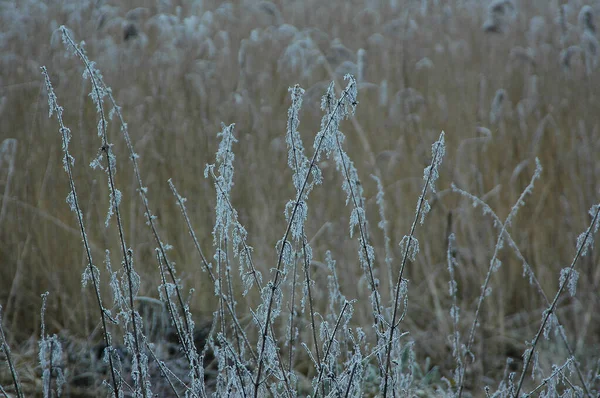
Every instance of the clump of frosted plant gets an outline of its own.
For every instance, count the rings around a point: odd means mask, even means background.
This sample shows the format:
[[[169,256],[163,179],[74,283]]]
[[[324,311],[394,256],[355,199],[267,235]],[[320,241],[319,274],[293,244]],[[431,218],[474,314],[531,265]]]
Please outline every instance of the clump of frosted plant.
[[[498,257],[500,251],[504,246],[504,241],[506,232],[519,211],[525,204],[525,197],[532,194],[535,181],[540,178],[542,171],[542,167],[540,161],[536,157],[536,168],[530,182],[521,194],[512,208],[504,223],[502,224],[502,228],[498,235],[497,241],[494,250],[484,282],[481,287],[481,292],[478,300],[474,318],[471,325],[467,342],[465,352],[472,356],[471,348],[474,342],[476,329],[479,325],[479,318],[484,300],[491,294],[492,290],[490,286],[490,281],[492,276],[500,267],[501,263]],[[464,377],[459,386],[459,395],[461,394],[464,386]],[[467,368],[468,363],[465,363],[465,373]],[[484,212],[490,211],[484,207]],[[454,186],[453,190],[457,190]]]
[[[407,259],[412,262],[416,261],[416,257],[419,252],[419,243],[418,239],[414,237],[410,237],[405,235],[399,244],[400,250],[403,253],[407,253]]]
[[[429,212],[431,208],[429,202],[425,197],[429,191],[434,196],[436,192],[435,184],[439,177],[439,168],[441,165],[445,152],[445,135],[442,130],[438,140],[432,146],[432,163],[424,169],[424,174],[423,178],[425,182],[425,187],[419,202],[422,202],[423,206],[421,212],[420,223],[423,224],[425,217]],[[419,205],[416,212],[419,213]],[[407,247],[407,252],[411,252],[410,251]]]
[[[91,279],[100,312],[105,348],[105,353],[112,352],[111,336],[107,329],[107,320],[113,321],[110,316],[110,311],[104,308],[100,292],[99,270],[93,263],[90,246],[87,235],[83,219],[83,214],[80,208],[73,175],[74,158],[70,155],[69,148],[69,144],[71,137],[71,130],[64,125],[63,118],[63,108],[59,105],[46,67],[41,67],[44,78],[48,96],[49,112],[49,118],[55,113],[60,126],[59,131],[62,139],[63,161],[63,167],[69,178],[70,191],[67,197],[67,202],[71,210],[76,214],[88,263],[82,275],[82,285],[84,288]],[[122,392],[120,389],[120,380],[117,379],[117,374],[116,367],[119,361],[118,357],[114,360],[109,356],[107,362],[112,375],[111,395],[117,398]]]
[[[453,333],[451,337],[452,343],[452,354],[456,362],[456,367],[454,375],[454,381],[455,385],[460,385],[464,375],[464,368],[462,363],[462,359],[464,354],[464,347],[460,342],[460,333],[458,329],[460,316],[460,310],[457,303],[457,294],[458,290],[457,283],[455,276],[455,270],[458,265],[455,255],[456,248],[455,245],[456,236],[452,233],[448,238],[447,263],[450,276],[449,287],[449,294],[452,300],[452,303],[450,311],[450,316],[452,320],[453,328]]]
[[[586,231],[579,236],[577,240],[577,250],[572,262],[566,271],[561,271],[561,283],[555,297],[546,310],[544,310],[542,320],[538,331],[530,344],[531,348],[526,351],[526,352],[535,350],[540,338],[543,333],[547,334],[548,323],[552,326],[558,323],[556,319],[555,312],[559,299],[566,287],[570,282],[576,264],[579,258],[585,256],[593,243],[593,237],[597,232],[600,227],[600,203],[592,206],[589,212],[592,217],[592,220]],[[524,361],[522,373],[517,386],[515,396],[519,396],[519,393],[523,385],[524,379],[531,361],[531,355],[524,355]],[[559,328],[558,332],[561,332]]]
[[[285,214],[286,220],[290,226],[292,238],[301,249],[304,267],[305,281],[303,288],[304,295],[301,304],[303,313],[306,300],[308,297],[312,332],[314,343],[317,348],[316,354],[318,363],[320,360],[320,356],[316,334],[315,312],[313,302],[312,287],[313,283],[310,276],[310,266],[312,262],[312,249],[304,231],[304,226],[307,216],[308,205],[306,201],[313,186],[321,181],[320,169],[315,165],[311,168],[311,163],[306,156],[303,144],[298,130],[299,122],[299,113],[301,108],[304,91],[297,85],[290,89],[292,102],[288,112],[288,117],[286,137],[286,141],[288,148],[288,165],[293,171],[292,179],[296,192],[296,200],[290,200],[287,204]],[[279,241],[277,249],[280,253],[283,265],[283,278],[285,278],[288,268],[291,267],[296,257],[291,244],[285,238]],[[313,180],[308,184],[308,179],[312,171]],[[296,289],[294,284],[291,289]],[[291,318],[290,325],[292,324],[293,318]],[[293,333],[292,328],[289,333]]]
[[[303,238],[303,230],[307,215],[307,205],[306,201],[315,184],[320,183],[322,179],[320,169],[315,164],[311,169],[309,160],[305,154],[305,150],[298,129],[300,121],[299,114],[301,108],[304,91],[300,86],[297,85],[289,89],[292,99],[292,103],[288,111],[288,117],[286,137],[286,141],[288,148],[288,165],[293,172],[292,179],[299,201],[289,200],[286,206],[286,220],[291,223],[291,230],[292,238],[296,240]],[[312,181],[308,181],[306,187],[303,182],[308,179],[309,167],[313,177]],[[297,217],[290,219],[296,206]]]
[[[218,249],[215,254],[218,268],[222,260],[224,248],[220,246],[225,240],[229,240],[230,232],[234,256],[239,259],[239,271],[244,287],[244,296],[248,293],[254,283],[260,286],[262,278],[261,274],[254,267],[251,257],[252,248],[246,244],[247,230],[239,223],[237,211],[232,207],[230,199],[230,192],[233,185],[233,179],[234,169],[233,165],[234,157],[232,146],[237,140],[233,134],[234,124],[227,126],[223,124],[222,131],[217,134],[221,138],[216,156],[216,164],[210,164],[206,166],[204,174],[206,178],[212,177],[215,184],[217,199],[215,209],[216,217],[213,232],[213,243]],[[215,292],[217,296],[222,296],[221,283],[215,282]]]
[[[516,14],[516,8],[514,4],[511,0],[495,0],[488,6],[487,17],[483,25],[483,30],[488,33],[504,33],[507,29],[509,24]]]
[[[593,34],[597,33],[596,32],[596,27],[594,17],[594,13],[593,9],[588,4],[582,7],[578,16],[578,22],[580,26],[583,31],[588,31]]]
[[[490,123],[494,124],[499,123],[503,119],[506,100],[507,94],[504,89],[500,89],[496,91],[493,101],[491,105],[490,114]]]
[[[42,299],[41,316],[41,335],[39,343],[38,341],[39,352],[38,356],[42,372],[43,396],[47,398],[52,396],[52,375],[56,374],[56,394],[60,397],[62,393],[62,388],[66,381],[62,368],[62,347],[56,334],[49,336],[46,333],[45,316],[47,305],[48,292],[41,295]]]
[[[435,193],[435,183],[439,176],[439,168],[442,162],[445,151],[445,134],[442,130],[438,139],[432,146],[432,159],[431,164],[424,169],[424,179],[425,183],[418,199],[415,215],[409,234],[403,237],[401,243],[401,249],[403,254],[402,261],[394,289],[394,296],[392,306],[392,318],[385,336],[385,364],[382,370],[381,389],[383,392],[383,397],[387,397],[388,387],[397,383],[404,385],[408,382],[412,381],[412,372],[408,378],[403,374],[401,369],[389,370],[392,362],[392,353],[396,347],[394,334],[406,312],[407,300],[408,281],[403,276],[406,265],[409,260],[414,261],[418,252],[418,242],[415,236],[416,227],[420,220],[424,222],[424,215],[430,210],[430,206],[426,198],[428,192]],[[404,312],[399,314],[400,300],[404,300]],[[381,340],[377,344],[379,345],[383,344]]]
[[[569,294],[573,297],[575,296],[576,292],[577,283],[579,278],[579,273],[576,269],[571,270],[568,268],[563,268],[560,274],[559,285],[563,285],[563,284],[567,283]]]
[[[365,200],[363,187],[360,181],[357,170],[353,162],[343,148],[345,136],[339,129],[339,125],[342,119],[353,115],[357,104],[357,83],[352,76],[346,75],[345,79],[349,82],[336,106],[332,107],[331,100],[334,96],[332,85],[322,100],[322,107],[326,112],[324,119],[333,120],[325,129],[323,143],[324,149],[328,157],[333,155],[337,170],[343,175],[342,188],[346,194],[346,205],[352,204],[349,226],[351,239],[355,230],[359,231],[359,261],[371,288],[371,302],[373,307],[376,325],[381,314],[380,296],[378,291],[379,281],[375,276],[374,264],[375,260],[375,251],[368,238],[366,214],[364,207]]]

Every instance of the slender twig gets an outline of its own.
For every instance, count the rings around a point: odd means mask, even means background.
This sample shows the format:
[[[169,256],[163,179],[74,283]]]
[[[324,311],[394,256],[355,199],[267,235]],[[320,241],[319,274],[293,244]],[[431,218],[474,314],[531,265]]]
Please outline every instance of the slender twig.
[[[61,135],[64,155],[63,160],[63,164],[69,180],[70,192],[69,197],[74,211],[76,215],[88,265],[87,276],[91,279],[100,314],[104,341],[106,350],[109,350],[108,357],[109,366],[111,374],[112,389],[115,396],[119,397],[120,384],[117,378],[112,356],[112,346],[111,337],[107,329],[106,311],[103,305],[100,292],[99,271],[93,264],[90,244],[87,235],[83,218],[83,213],[80,206],[73,175],[73,158],[69,152],[68,146],[70,138],[70,129],[65,126],[63,120],[63,108],[59,105],[48,74],[46,67],[42,66],[42,73],[44,76],[49,99],[50,113],[55,112],[59,123],[59,131]]]
[[[529,366],[538,342],[543,333],[543,332],[550,317],[554,312],[557,306],[559,299],[570,279],[576,264],[579,258],[586,253],[593,239],[592,235],[595,233],[598,228],[598,218],[600,211],[600,205],[596,205],[594,215],[591,223],[584,234],[582,234],[583,238],[578,240],[578,248],[575,256],[571,264],[568,269],[552,302],[548,309],[544,311],[543,318],[539,329],[533,340],[529,349],[530,354],[525,356],[525,361],[523,367],[522,373],[520,377],[514,397],[518,397],[521,389]]]
[[[150,229],[158,249],[159,249],[169,275],[174,286],[185,328],[185,335],[182,339],[189,346],[188,350],[191,352],[197,352],[193,337],[193,328],[189,308],[185,303],[177,278],[173,262],[169,260],[166,244],[161,240],[155,220],[156,218],[151,211],[147,195],[147,188],[143,184],[139,167],[138,162],[139,155],[135,152],[128,130],[121,111],[121,107],[117,104],[112,94],[112,90],[105,84],[102,78],[99,78],[100,85],[104,88],[118,118],[121,128],[121,132],[124,138],[132,164],[136,181],[138,186],[138,190],[145,212],[146,222]],[[189,358],[191,367],[195,372],[197,377],[201,377],[197,355]]]
[[[483,303],[488,294],[488,287],[491,280],[492,274],[496,271],[500,264],[497,258],[504,241],[504,234],[519,210],[524,204],[525,196],[532,193],[535,181],[540,177],[542,170],[540,162],[536,158],[536,168],[530,182],[521,194],[507,217],[498,236],[497,240],[484,283],[481,288],[481,292],[478,301],[473,321],[471,325],[465,351],[465,359],[463,362],[464,370],[459,384],[458,393],[458,398],[461,398],[463,393],[465,380],[464,376],[468,369],[469,363],[466,359],[466,355],[471,352],[471,348],[475,338],[475,334],[478,324],[479,316],[483,307]]]
[[[314,394],[316,394],[316,388],[318,388],[322,378],[325,366],[324,367],[324,362],[326,362],[330,351],[334,341],[335,335],[340,325],[345,311],[351,304],[350,302],[346,301],[338,317],[332,333],[326,347],[327,347],[323,358],[323,362],[320,367],[316,385],[315,388]]]
[[[0,304],[0,344],[0,349],[5,355],[6,359],[11,375],[16,393],[18,398],[24,398],[17,372],[15,368],[11,353],[10,347],[9,347],[3,327],[2,316],[2,307]]]
[[[564,369],[570,365],[574,360],[574,358],[570,357],[562,366],[556,369],[555,370],[548,378],[543,379],[543,381],[531,391],[523,396],[523,398],[528,398],[544,387],[553,379],[557,376],[562,373],[563,369]]]
[[[383,397],[387,398],[387,394],[389,377],[388,378],[391,361],[392,344],[395,330],[398,326],[396,322],[398,315],[398,309],[403,282],[403,275],[409,255],[415,232],[418,221],[421,216],[430,182],[434,179],[434,172],[437,171],[435,165],[440,162],[443,149],[443,143],[444,133],[442,132],[436,146],[431,164],[429,168],[423,189],[419,199],[416,213],[411,228],[403,255],[399,273],[395,288],[395,294],[393,308],[393,313],[389,333],[386,352],[385,371],[383,375],[384,379]]]
[[[63,40],[67,46],[72,48],[72,50],[83,63],[92,86],[93,98],[100,116],[99,129],[99,133],[102,141],[101,152],[104,153],[106,161],[106,171],[111,197],[111,204],[116,220],[123,259],[123,263],[127,276],[129,301],[131,320],[133,330],[134,348],[136,359],[138,389],[141,389],[143,397],[148,398],[148,392],[144,381],[146,376],[142,366],[142,357],[140,339],[138,328],[134,303],[134,297],[132,255],[131,249],[128,249],[125,241],[124,228],[122,223],[118,196],[121,196],[117,192],[114,179],[114,155],[112,152],[112,145],[109,143],[107,133],[107,123],[102,100],[103,96],[103,92],[97,79],[97,74],[94,67],[90,62],[84,52],[73,40],[69,34],[66,27],[61,26]]]
[[[176,199],[186,223],[190,235],[193,241],[195,247],[201,257],[204,269],[208,274],[213,285],[217,282],[211,266],[206,259],[202,251],[198,240],[190,221],[185,204],[186,199],[179,194],[171,179],[168,181],[171,189]],[[232,318],[235,327],[237,331],[241,336],[247,348],[250,352],[253,358],[256,360],[256,355],[248,339],[230,302],[226,298],[225,302],[229,313]]]
[[[267,336],[270,324],[270,319],[273,308],[273,301],[276,289],[278,288],[285,247],[295,216],[302,201],[303,195],[308,183],[312,170],[316,166],[316,161],[320,153],[320,149],[324,140],[326,133],[334,119],[338,108],[342,105],[349,93],[347,88],[342,94],[329,118],[315,147],[315,151],[300,189],[296,196],[296,200],[283,237],[281,247],[279,250],[278,260],[270,290],[264,329],[259,337],[262,341],[260,345],[261,349],[259,356],[256,377],[254,383],[254,398],[258,398],[261,376],[264,365],[264,354]]]
[[[532,268],[527,261],[516,243],[506,229],[503,229],[503,224],[501,220],[486,202],[476,196],[458,188],[453,185],[452,190],[469,199],[480,206],[484,209],[483,213],[491,216],[494,221],[494,225],[504,232],[504,237],[507,241],[509,246],[513,249],[516,255],[523,265],[525,274],[529,277],[531,283],[535,285],[536,289],[548,307],[550,302]],[[578,362],[575,360],[571,361],[575,369],[581,384],[588,398],[592,398],[592,395],[588,387]],[[576,358],[573,350],[564,333],[559,333],[560,336],[570,357]],[[555,315],[558,328],[561,324],[556,313]]]
[[[198,397],[198,395],[178,377],[164,364],[164,362],[159,359],[153,351],[148,343],[146,341],[146,347],[151,356],[155,362],[159,367],[161,374],[166,378],[168,383],[176,396],[176,397],[180,398],[181,396],[177,391],[169,375],[169,374],[176,380],[193,396]]]
[[[306,239],[303,235],[302,239],[303,255],[304,270],[305,276],[305,281],[309,302],[309,307],[311,327],[313,337],[313,341],[315,346],[316,360],[318,365],[321,370],[324,364],[321,361],[319,346],[319,342],[317,337],[317,333],[315,319],[315,314],[311,284],[310,269],[310,265],[308,262],[306,244]],[[325,395],[324,385],[322,391],[324,397]]]

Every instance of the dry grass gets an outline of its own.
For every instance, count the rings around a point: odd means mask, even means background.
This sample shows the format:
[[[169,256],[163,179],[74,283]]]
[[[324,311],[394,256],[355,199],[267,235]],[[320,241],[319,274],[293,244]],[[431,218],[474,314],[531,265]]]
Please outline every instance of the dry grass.
[[[560,271],[574,259],[576,238],[590,223],[588,209],[598,201],[600,128],[599,69],[586,67],[585,53],[574,54],[567,70],[560,52],[580,43],[579,1],[570,1],[566,13],[568,32],[561,32],[556,1],[522,1],[503,33],[483,33],[488,7],[481,5],[430,5],[425,13],[416,1],[374,1],[370,9],[361,1],[282,1],[258,2],[155,5],[126,14],[142,2],[126,1],[117,6],[95,6],[93,2],[66,2],[60,6],[34,1],[0,4],[0,140],[5,142],[0,160],[0,300],[8,339],[19,366],[31,368],[31,336],[40,336],[40,293],[50,291],[46,320],[48,330],[96,343],[100,341],[92,291],[81,289],[81,274],[86,264],[76,223],[64,199],[70,187],[62,169],[61,141],[54,120],[48,119],[46,93],[39,67],[46,64],[74,136],[71,147],[75,162],[75,178],[94,257],[99,264],[108,247],[118,265],[118,241],[113,229],[103,228],[109,195],[103,175],[87,167],[98,149],[95,107],[88,98],[90,83],[81,79],[82,65],[66,53],[56,29],[64,23],[85,45],[89,58],[96,61],[124,114],[163,239],[175,247],[171,254],[185,289],[196,288],[190,306],[199,323],[208,321],[219,305],[166,180],[171,178],[183,196],[203,251],[211,258],[215,197],[214,183],[203,176],[206,163],[213,163],[220,123],[236,123],[235,174],[231,199],[247,232],[255,263],[266,277],[278,261],[274,245],[285,230],[284,205],[295,193],[287,163],[285,135],[290,86],[297,83],[306,89],[299,130],[308,148],[320,126],[319,101],[331,79],[341,87],[344,72],[360,75],[357,115],[342,126],[347,138],[346,148],[358,170],[363,186],[382,293],[390,290],[376,200],[376,184],[369,176],[377,173],[383,181],[396,276],[402,254],[397,244],[410,229],[431,147],[442,129],[446,132],[446,153],[429,219],[416,231],[422,251],[403,275],[410,280],[408,313],[401,327],[414,339],[417,358],[426,373],[435,367],[449,378],[454,365],[449,337],[452,333],[446,254],[448,234],[456,233],[461,334],[466,336],[498,236],[493,220],[450,189],[451,183],[484,199],[503,221],[532,176],[537,156],[545,170],[508,231],[551,300],[558,289]],[[546,303],[522,275],[522,264],[508,245],[498,254],[503,266],[492,277],[493,294],[485,300],[474,350],[477,359],[467,377],[467,387],[479,396],[485,384],[497,385],[507,357],[514,357],[519,369],[525,341],[535,336]],[[306,233],[314,249],[315,308],[324,312],[327,301],[325,251],[330,250],[337,261],[341,292],[359,300],[352,322],[369,327],[372,322],[368,285],[358,265],[356,240],[347,239],[349,210],[333,161],[322,161],[325,183],[311,194]],[[596,251],[580,261],[577,295],[560,300],[558,314],[582,369],[597,375],[600,346],[600,270]],[[108,124],[119,163],[116,180],[123,194],[122,211],[125,234],[142,281],[140,296],[157,298],[160,278],[154,252],[155,242],[147,226],[118,124]],[[552,364],[562,364],[568,357],[560,340],[546,342],[539,362],[549,375]],[[255,306],[258,294],[253,293],[237,307]],[[299,363],[299,372],[315,372],[308,359]],[[356,53],[365,49],[364,69],[359,73]],[[105,297],[109,297],[106,272],[101,266]],[[312,342],[308,326],[302,336]],[[33,369],[24,383],[35,378]],[[597,379],[589,386],[599,390]]]

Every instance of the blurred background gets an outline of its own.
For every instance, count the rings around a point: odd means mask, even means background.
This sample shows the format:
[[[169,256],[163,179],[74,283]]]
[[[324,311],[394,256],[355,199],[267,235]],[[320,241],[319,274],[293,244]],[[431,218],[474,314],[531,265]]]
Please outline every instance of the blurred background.
[[[575,253],[575,238],[590,225],[589,207],[598,202],[600,132],[598,2],[566,1],[387,0],[169,1],[49,1],[17,0],[0,2],[0,304],[3,308],[3,325],[21,367],[36,357],[34,341],[40,332],[40,293],[50,291],[46,318],[49,331],[74,341],[100,342],[92,289],[82,289],[81,278],[86,262],[75,217],[67,205],[68,181],[62,167],[61,139],[56,121],[48,119],[47,95],[39,67],[46,65],[73,138],[71,145],[77,187],[95,259],[105,283],[104,252],[110,248],[114,266],[120,262],[116,229],[104,226],[109,199],[104,173],[87,166],[98,154],[97,117],[81,62],[66,53],[58,28],[65,24],[103,75],[121,108],[138,155],[150,203],[165,241],[174,246],[171,254],[186,289],[196,288],[190,304],[198,323],[210,322],[217,301],[167,182],[170,177],[187,203],[189,215],[204,252],[211,258],[215,197],[214,184],[203,176],[206,163],[214,163],[221,123],[235,123],[235,172],[232,199],[254,250],[254,261],[266,276],[277,260],[275,245],[285,231],[284,204],[295,195],[287,162],[285,136],[290,87],[297,83],[306,90],[299,128],[309,155],[321,120],[320,99],[331,80],[343,88],[345,73],[356,75],[359,89],[356,117],[340,125],[347,138],[345,147],[357,167],[366,196],[366,208],[384,302],[388,303],[390,286],[372,174],[382,178],[393,258],[392,275],[397,276],[401,255],[398,244],[409,231],[422,185],[423,169],[431,160],[431,145],[445,130],[447,147],[429,217],[417,230],[421,251],[404,275],[410,280],[408,313],[402,327],[415,342],[415,351],[425,369],[447,377],[453,367],[446,254],[448,234],[456,233],[457,276],[461,334],[466,337],[499,234],[492,218],[450,189],[452,184],[484,199],[503,221],[532,177],[537,156],[545,170],[508,231],[550,298],[557,292],[560,270],[569,265]],[[514,358],[517,370],[525,342],[535,335],[546,303],[523,274],[522,261],[506,243],[499,256],[503,266],[491,278],[492,293],[485,301],[475,346],[477,360],[470,388],[479,388],[501,377],[506,358]],[[370,328],[372,318],[367,285],[357,261],[358,240],[348,238],[349,211],[334,162],[323,160],[324,184],[311,193],[306,232],[313,245],[316,304],[326,306],[325,251],[330,250],[337,263],[342,293],[359,300],[353,321]],[[600,343],[598,254],[594,252],[577,264],[580,275],[576,296],[560,300],[558,315],[583,370],[598,374]],[[157,299],[160,277],[154,254],[155,243],[147,225],[118,123],[108,125],[117,158],[117,185],[123,194],[122,209],[127,241],[142,279],[140,295]],[[563,363],[567,355],[560,340],[545,342],[540,364]],[[244,299],[253,307],[257,299],[251,295]]]

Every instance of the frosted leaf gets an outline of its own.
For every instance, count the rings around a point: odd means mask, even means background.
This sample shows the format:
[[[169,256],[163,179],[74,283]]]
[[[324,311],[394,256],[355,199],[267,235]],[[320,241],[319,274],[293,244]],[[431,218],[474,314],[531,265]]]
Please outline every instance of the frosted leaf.
[[[399,245],[402,253],[412,262],[414,262],[419,251],[419,243],[417,239],[413,236],[410,237],[405,235],[402,239]]]
[[[423,224],[426,216],[429,212],[431,208],[430,204],[426,198],[427,192],[435,193],[436,191],[435,183],[439,177],[439,167],[441,166],[443,158],[445,154],[445,133],[442,131],[437,141],[432,146],[432,163],[424,169],[424,177],[425,185],[417,205],[416,213],[418,216],[420,211],[420,223]]]
[[[293,182],[298,195],[299,194],[304,180],[308,171],[308,166],[309,162],[305,154],[303,144],[299,133],[297,130],[300,123],[299,114],[302,104],[302,98],[304,94],[304,90],[300,86],[296,85],[288,90],[291,94],[292,104],[288,110],[288,116],[286,140],[288,148],[288,165],[293,172]]]
[[[103,157],[103,153],[100,151],[99,151],[97,156],[90,162],[90,167],[95,170],[95,169],[99,169],[103,171],[104,171],[104,166],[102,165]]]
[[[546,340],[548,340],[549,336],[553,329],[555,329],[558,324],[558,320],[554,314],[555,313],[553,313],[549,315],[543,330],[543,335]],[[543,317],[547,316],[548,310],[543,311]]]
[[[295,207],[296,212],[292,221],[291,230],[292,236],[295,241],[301,239],[304,234],[304,226],[308,215],[307,212],[308,209],[305,201],[300,201],[297,206],[295,201],[291,200],[287,203],[285,212],[286,220],[289,222]]]
[[[84,270],[82,274],[82,278],[81,285],[82,283],[82,288],[86,288],[89,281],[93,281],[94,279],[98,282],[100,277],[99,275],[99,271],[97,267],[93,265],[88,265]]]
[[[492,292],[492,288],[491,287],[487,287],[485,290],[484,295],[484,297],[488,297],[490,296]]]
[[[595,204],[597,205],[594,205],[589,209],[588,214],[592,217],[594,217],[599,210],[600,212],[600,206],[599,204]],[[597,218],[595,223],[592,228],[593,232],[596,233],[600,227],[600,217],[598,218]]]
[[[423,207],[421,211],[420,224],[423,225],[425,220],[426,215],[430,212],[431,208],[429,201],[426,199],[424,199],[423,202]]]
[[[493,272],[497,272],[501,266],[502,262],[497,258],[492,259],[491,270]]]
[[[366,272],[373,263],[374,265],[375,257],[375,252],[373,246],[365,242],[360,237],[360,241],[359,256],[359,260],[361,265]]]
[[[596,217],[592,221],[592,225],[584,232],[579,235],[577,239],[577,249],[581,251],[581,256],[587,256],[588,250],[593,249],[594,240],[593,235],[596,234],[600,226],[600,216],[596,218],[599,209],[600,209],[600,205],[596,204],[590,208],[589,213],[592,217]]]
[[[365,220],[366,216],[363,208],[361,207],[356,207],[352,209],[349,223],[350,233],[350,238],[354,237],[353,236],[354,231],[358,226],[360,229],[361,225],[360,224],[362,220]]]
[[[74,192],[71,190],[67,196],[66,199],[67,204],[68,204],[71,211],[76,212],[77,212],[76,200]]]
[[[587,255],[588,250],[593,248],[594,239],[593,238],[592,234],[586,231],[580,234],[577,239],[577,246],[578,250],[581,249],[581,256],[584,257]]]
[[[357,83],[354,77],[350,74],[346,74],[343,79],[348,82],[346,89],[347,94],[347,98],[344,104],[351,109],[346,110],[347,113],[354,114],[356,107],[358,104],[357,98],[358,92],[358,88]]]
[[[282,260],[283,264],[287,266],[292,264],[294,260],[295,254],[291,244],[291,243],[292,242],[279,240],[276,247],[276,252],[279,253],[281,252]]]
[[[115,209],[119,207],[121,200],[122,196],[120,191],[118,189],[114,189],[114,195],[112,190],[111,190],[109,195],[110,199],[110,204],[108,209],[106,218],[105,223],[105,227],[108,228],[109,226],[110,220],[114,214]],[[109,183],[109,185],[109,190],[111,187]]]
[[[570,295],[573,297],[575,296],[576,292],[577,283],[579,278],[579,272],[575,269],[567,268],[563,268],[560,275],[559,284],[561,286],[567,283],[567,287]]]
[[[530,357],[532,354],[532,348],[530,347],[526,349],[523,355],[523,362],[526,363],[529,361]]]
[[[429,188],[432,193],[436,193],[435,183],[439,177],[439,168],[445,155],[445,134],[442,130],[438,139],[432,146],[432,161],[431,165],[425,168],[424,173],[424,180],[427,181],[429,180]]]

